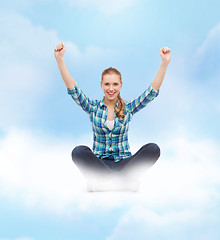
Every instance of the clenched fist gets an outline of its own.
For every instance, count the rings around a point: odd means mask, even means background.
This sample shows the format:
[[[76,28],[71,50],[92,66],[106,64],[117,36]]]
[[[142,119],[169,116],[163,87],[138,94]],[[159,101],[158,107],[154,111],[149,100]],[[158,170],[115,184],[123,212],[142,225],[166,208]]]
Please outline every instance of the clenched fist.
[[[56,60],[62,59],[64,55],[65,51],[65,46],[63,43],[61,44],[56,45],[55,50],[54,48],[54,53]]]
[[[160,50],[160,55],[163,62],[163,63],[168,64],[169,64],[171,56],[170,51],[171,53],[170,48],[166,47],[162,47]]]

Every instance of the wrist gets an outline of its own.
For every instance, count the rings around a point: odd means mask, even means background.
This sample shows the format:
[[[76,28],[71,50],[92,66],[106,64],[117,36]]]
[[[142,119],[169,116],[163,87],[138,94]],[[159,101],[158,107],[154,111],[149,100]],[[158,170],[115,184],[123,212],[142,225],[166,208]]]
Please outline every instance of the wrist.
[[[169,63],[169,62],[162,61],[161,66],[165,68],[167,68]]]
[[[56,57],[56,60],[58,64],[65,62],[64,61],[63,57]]]

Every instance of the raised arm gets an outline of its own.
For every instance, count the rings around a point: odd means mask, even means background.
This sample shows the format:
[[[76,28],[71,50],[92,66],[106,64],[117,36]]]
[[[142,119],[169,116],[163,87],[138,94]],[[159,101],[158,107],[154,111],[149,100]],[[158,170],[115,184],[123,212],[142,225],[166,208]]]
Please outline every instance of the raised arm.
[[[66,87],[71,89],[74,88],[76,83],[74,79],[73,79],[66,66],[63,58],[65,51],[65,46],[62,42],[62,44],[57,44],[54,50],[54,54],[60,71],[62,77],[66,85]]]
[[[160,54],[162,61],[161,65],[157,74],[155,78],[151,84],[153,89],[157,91],[159,90],[163,81],[168,65],[170,61],[171,56],[170,53],[170,49],[167,47],[162,47],[160,50]]]

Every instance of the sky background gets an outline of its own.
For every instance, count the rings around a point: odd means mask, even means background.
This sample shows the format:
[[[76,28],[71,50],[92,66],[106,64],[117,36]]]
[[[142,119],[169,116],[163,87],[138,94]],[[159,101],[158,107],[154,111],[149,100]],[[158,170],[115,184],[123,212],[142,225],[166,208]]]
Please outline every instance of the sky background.
[[[204,1],[196,1],[108,0],[24,0],[16,1],[0,0],[0,167],[0,240],[88,240],[117,240],[121,239],[176,240],[188,239],[193,240],[220,239],[219,223],[220,219],[220,128],[220,99],[219,95],[220,83],[220,19],[219,14],[220,2],[216,0]],[[160,48],[167,45],[171,50],[171,60],[158,96],[149,105],[134,116],[130,124],[129,141],[133,155],[143,145],[150,142],[156,142],[161,147],[161,156],[158,161],[145,175],[139,193],[87,193],[85,179],[71,161],[71,152],[74,147],[81,144],[92,147],[92,129],[88,116],[71,98],[61,77],[53,52],[56,45],[62,42],[66,45],[65,62],[69,71],[85,94],[94,99],[101,99],[103,95],[100,84],[102,70],[111,66],[121,70],[123,85],[121,92],[122,99],[131,100],[138,96],[151,84],[161,65]]]

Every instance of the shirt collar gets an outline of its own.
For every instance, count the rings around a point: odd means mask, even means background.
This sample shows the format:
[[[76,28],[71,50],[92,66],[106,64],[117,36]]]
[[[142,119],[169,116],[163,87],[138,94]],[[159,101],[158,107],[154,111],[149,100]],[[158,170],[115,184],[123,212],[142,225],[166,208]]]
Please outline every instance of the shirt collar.
[[[104,100],[104,96],[100,102],[100,107],[105,106]],[[118,100],[115,105],[117,108],[118,106]]]

